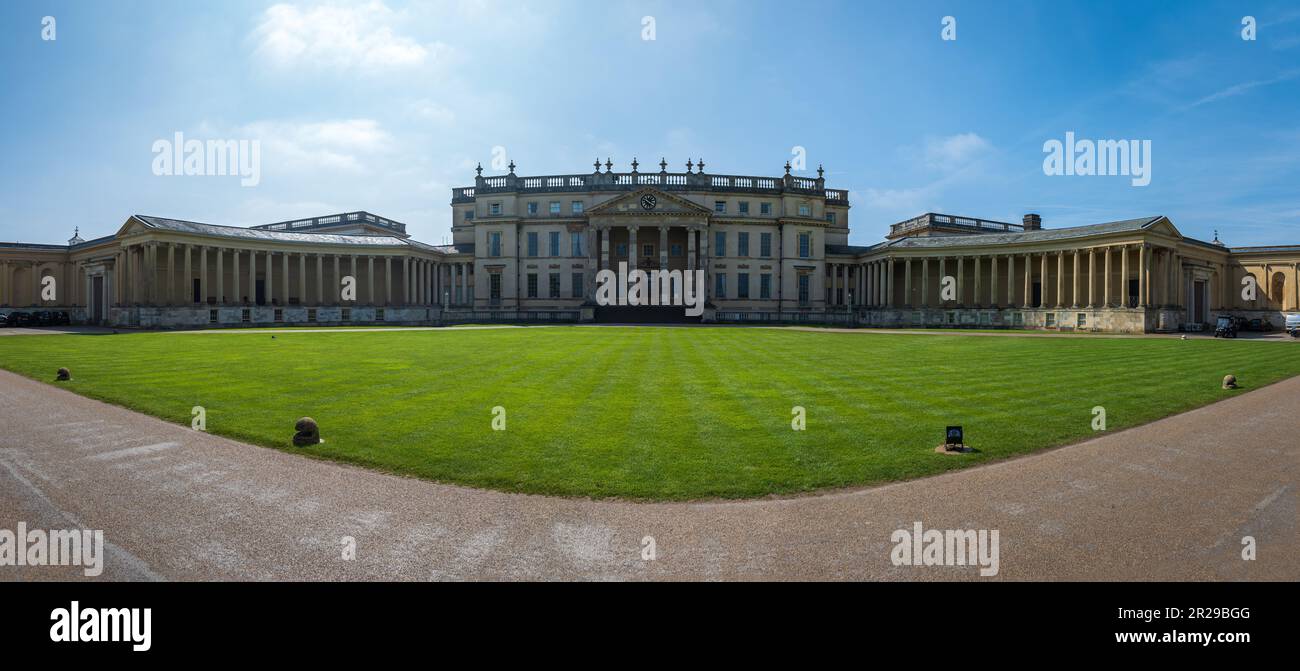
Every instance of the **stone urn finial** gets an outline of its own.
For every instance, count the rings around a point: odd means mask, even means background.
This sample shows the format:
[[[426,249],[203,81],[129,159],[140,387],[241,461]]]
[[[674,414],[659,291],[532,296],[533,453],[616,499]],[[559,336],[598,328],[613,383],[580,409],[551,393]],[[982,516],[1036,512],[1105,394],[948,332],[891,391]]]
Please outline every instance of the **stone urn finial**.
[[[688,160],[686,164],[688,174],[691,174],[694,166],[694,164],[692,160],[688,158]]]
[[[632,172],[636,174],[638,166],[639,165],[638,161],[635,156],[631,163]]]
[[[481,163],[480,161],[477,165],[476,170],[476,174],[481,177],[482,169]]]
[[[785,173],[786,177],[790,175],[791,167],[789,160],[787,160],[784,166]]]
[[[606,173],[608,173],[612,171],[612,162],[611,160],[608,156],[605,165],[606,169]]]
[[[665,158],[661,157],[660,168],[661,166],[661,172],[666,172],[666,168],[667,164]]]

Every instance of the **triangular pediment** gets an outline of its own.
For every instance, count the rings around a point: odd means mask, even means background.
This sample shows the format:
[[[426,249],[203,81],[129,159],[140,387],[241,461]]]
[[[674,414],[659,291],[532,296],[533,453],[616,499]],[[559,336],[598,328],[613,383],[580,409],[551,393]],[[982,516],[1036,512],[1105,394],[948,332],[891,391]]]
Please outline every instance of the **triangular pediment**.
[[[635,215],[646,215],[669,214],[705,216],[712,214],[710,210],[688,200],[653,187],[645,187],[626,193],[587,210],[589,215],[608,215],[612,214]]]
[[[1182,235],[1167,217],[1162,216],[1149,223],[1144,227],[1147,230],[1164,234],[1175,238],[1182,239]]]

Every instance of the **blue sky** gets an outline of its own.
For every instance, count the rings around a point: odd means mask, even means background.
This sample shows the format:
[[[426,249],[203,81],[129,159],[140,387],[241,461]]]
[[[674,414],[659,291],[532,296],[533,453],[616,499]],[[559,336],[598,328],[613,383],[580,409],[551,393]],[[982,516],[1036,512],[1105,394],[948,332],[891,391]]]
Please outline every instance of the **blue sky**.
[[[929,210],[1017,222],[1024,212],[1040,212],[1047,228],[1166,213],[1186,235],[1210,240],[1216,228],[1229,245],[1300,243],[1300,5],[1284,2],[925,2],[603,1],[518,3],[490,0],[426,3],[377,0],[363,3],[173,2],[7,2],[0,6],[0,70],[4,83],[0,241],[61,242],[79,225],[85,238],[112,233],[133,212],[242,226],[363,208],[405,222],[417,239],[438,243],[448,236],[450,188],[472,184],[477,161],[489,169],[494,147],[503,147],[522,175],[590,172],[593,159],[611,157],[620,171],[635,157],[649,171],[665,156],[673,171],[702,156],[710,173],[779,175],[794,146],[806,148],[809,174],[824,163],[829,187],[850,189],[853,244],[878,242],[889,224]],[[1080,138],[1151,140],[1151,184],[1135,188],[1128,177],[1045,175],[1043,143],[1069,131]],[[261,146],[260,182],[246,188],[237,176],[157,176],[153,143],[179,132],[187,139],[258,140]],[[1242,40],[1242,17],[1256,18],[1257,40]],[[956,40],[941,39],[945,15],[956,19]],[[41,39],[44,16],[55,18],[55,40]],[[642,39],[646,16],[654,17],[654,40]]]

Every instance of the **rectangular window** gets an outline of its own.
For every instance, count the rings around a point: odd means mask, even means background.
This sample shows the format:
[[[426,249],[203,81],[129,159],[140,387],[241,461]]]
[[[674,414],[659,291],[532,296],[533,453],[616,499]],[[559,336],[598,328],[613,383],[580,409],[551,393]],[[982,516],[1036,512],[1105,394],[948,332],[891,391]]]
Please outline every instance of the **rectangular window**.
[[[491,257],[497,257],[501,256],[501,232],[489,232],[489,253]]]
[[[551,215],[557,215],[561,214],[561,203],[558,201],[551,201],[549,204],[549,211]]]
[[[725,232],[715,232],[715,245],[714,256],[718,257],[722,257],[726,255],[726,236]]]
[[[615,256],[620,257],[627,258],[627,243],[620,243],[615,246]]]
[[[495,202],[490,204],[490,215],[496,216],[501,214],[501,203]]]
[[[560,283],[561,273],[549,273],[549,298],[559,298],[561,289],[561,281]]]
[[[214,324],[218,322],[218,310],[214,309],[209,309],[209,317],[208,322]]]
[[[798,276],[798,300],[800,305],[807,305],[809,302],[810,275],[805,273]]]
[[[715,201],[715,213],[726,213],[726,201]]]
[[[530,257],[537,257],[539,244],[537,232],[529,232],[527,235],[527,255]]]
[[[535,273],[529,273],[527,276],[527,298],[538,298],[538,275]]]
[[[800,258],[809,258],[811,255],[811,233],[799,233],[799,254]]]
[[[771,209],[771,203],[766,202],[762,202],[760,205],[760,215],[770,215],[772,210]]]
[[[572,287],[571,288],[571,298],[584,298],[585,289],[584,284],[584,276],[582,272],[574,272],[571,276]]]
[[[556,231],[551,231],[548,236],[549,248],[549,256],[556,257],[560,256],[560,232]]]
[[[749,298],[749,273],[738,273],[737,278],[737,297],[743,299]]]
[[[675,257],[682,257],[682,244],[671,244],[670,247],[670,256]]]
[[[538,203],[534,201],[527,204],[527,213],[530,215],[536,215],[538,212]]]
[[[474,219],[474,211],[467,209],[464,213],[463,219],[467,221]]]
[[[760,299],[771,299],[771,281],[772,275],[769,273],[764,273],[760,275]]]
[[[571,252],[571,256],[576,257],[581,257],[583,253],[582,250],[582,232],[570,232]]]
[[[738,204],[738,210],[741,215],[745,215],[749,214],[749,201],[740,201]]]
[[[375,321],[380,322],[385,321],[385,312],[384,308],[376,308],[375,313]]]
[[[241,323],[251,323],[251,312],[249,308],[245,308],[241,310]]]
[[[489,273],[489,297],[491,302],[495,304],[500,302],[501,296],[501,285],[502,277],[500,273]]]
[[[798,205],[798,215],[804,217],[811,216],[811,209],[809,205],[805,204]]]
[[[1087,324],[1087,317],[1086,313],[1078,313],[1076,323],[1078,328],[1086,328]]]
[[[655,257],[655,245],[650,243],[646,243],[648,244],[643,244],[643,248],[642,252],[644,257],[651,258]]]
[[[572,214],[582,214],[584,210],[583,206],[583,202],[575,200],[571,202],[571,210]]]
[[[771,245],[772,239],[772,233],[765,232],[760,234],[760,256],[766,258],[772,255]]]
[[[1045,314],[1045,327],[1051,328],[1055,326],[1055,314],[1050,312]]]
[[[273,311],[273,321],[278,323],[283,321],[283,310],[278,308]]]
[[[738,234],[737,255],[742,257],[749,256],[749,234],[746,232],[739,232]]]
[[[315,308],[307,309],[307,321],[313,323],[317,321],[317,312]]]
[[[341,321],[351,321],[351,308],[341,308]]]
[[[835,212],[827,212],[825,216],[826,221],[831,224],[835,224],[836,220]]]
[[[715,276],[715,298],[726,298],[726,277],[725,273],[717,273]]]

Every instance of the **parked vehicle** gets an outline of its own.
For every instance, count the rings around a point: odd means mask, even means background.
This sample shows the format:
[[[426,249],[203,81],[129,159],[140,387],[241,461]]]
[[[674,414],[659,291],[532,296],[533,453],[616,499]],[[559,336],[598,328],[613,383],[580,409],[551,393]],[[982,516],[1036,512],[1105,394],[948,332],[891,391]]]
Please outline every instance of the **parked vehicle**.
[[[1300,338],[1300,313],[1285,314],[1285,331],[1294,338]]]
[[[54,315],[56,325],[71,325],[70,315],[67,311],[56,311]]]
[[[1217,317],[1216,327],[1214,333],[1215,338],[1223,337],[1226,338],[1236,338],[1238,333],[1238,323],[1236,318],[1226,315],[1221,315]]]
[[[49,326],[53,324],[53,314],[49,311],[39,311],[32,314],[33,325],[38,326]]]
[[[15,327],[23,327],[32,326],[32,319],[30,313],[19,311],[15,311],[8,314],[8,325]]]
[[[8,325],[8,314],[0,314],[0,328],[7,327]]]

